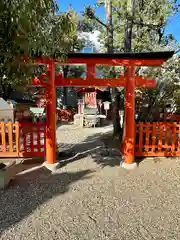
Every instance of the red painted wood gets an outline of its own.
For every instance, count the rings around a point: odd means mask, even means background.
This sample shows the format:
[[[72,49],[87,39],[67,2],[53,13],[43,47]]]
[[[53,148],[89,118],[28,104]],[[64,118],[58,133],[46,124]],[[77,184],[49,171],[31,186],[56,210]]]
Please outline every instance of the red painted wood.
[[[127,67],[127,73],[126,71],[127,77],[126,89],[125,96],[125,125],[124,142],[123,144],[124,148],[123,153],[124,151],[124,159],[127,164],[130,164],[134,162],[135,144],[135,137],[136,139],[135,130],[135,126],[136,128],[135,121],[135,74],[136,68],[134,65]]]
[[[108,87],[112,86],[126,87],[126,78],[125,76],[121,76],[118,78],[117,79],[113,78],[107,78],[109,79],[102,78],[102,79],[91,77],[90,78],[89,74],[87,79],[75,78],[63,78],[56,75],[55,78],[55,86],[95,86]],[[143,78],[142,76],[135,76],[136,86],[139,87],[156,88],[156,81]],[[32,82],[32,84],[31,84],[26,85],[30,87],[37,86],[48,87],[48,85],[49,84],[41,82],[43,83],[36,81],[38,82]]]
[[[136,152],[135,155],[137,157],[176,157],[180,156],[180,151],[176,151],[175,153],[175,151],[171,151],[167,152],[168,151],[164,152],[160,151],[161,152],[146,152],[140,153],[142,152]]]
[[[87,64],[86,69],[86,79],[95,79],[96,77],[96,65],[94,64]]]
[[[1,128],[1,142],[2,150],[5,154],[6,152],[6,127],[4,122],[1,122],[0,126]]]
[[[50,73],[48,89],[47,87],[46,92],[47,101],[46,110],[47,126],[46,145],[46,155],[47,161],[49,164],[53,164],[56,163],[56,97],[55,78],[55,68],[54,63],[50,63],[52,64],[49,64]]]
[[[149,146],[150,134],[150,127],[151,125],[148,121],[146,124],[145,138],[145,150],[148,151],[149,151],[149,147],[151,146]]]
[[[176,126],[174,126],[170,129],[172,129],[172,151],[175,151],[176,143]]]
[[[106,87],[116,86],[120,86],[125,87],[125,79],[123,76],[122,78],[116,79],[98,79],[100,78],[94,79],[88,79],[72,78],[73,79],[68,78],[62,79],[55,78],[55,85],[58,86],[94,86],[99,86],[103,87],[108,86]]]
[[[17,121],[15,124],[15,142],[16,140],[15,144],[16,146],[15,147],[17,155],[19,155],[20,149],[20,133],[19,124]]]
[[[26,140],[27,136],[26,131],[27,133],[26,128],[27,126],[28,125],[24,124],[22,126],[22,130],[23,144],[23,148],[24,152],[27,152],[27,144]]]
[[[32,125],[29,125],[29,129],[30,139],[30,151],[33,152],[34,152],[34,141],[33,136],[34,138],[33,134],[34,130]]]
[[[146,151],[140,151],[139,149],[140,145],[138,142],[136,145],[136,149],[135,156],[141,157],[152,156],[163,156],[167,157],[176,156],[180,156],[180,138],[177,139],[176,136],[180,134],[180,124],[176,122],[171,123],[167,122],[155,122],[153,123],[144,123],[136,124],[136,129],[138,129],[138,127],[143,125],[146,129],[145,128],[146,136],[146,140],[145,145],[141,147],[146,149],[144,150]],[[150,145],[148,138],[149,133],[152,133],[152,145]],[[135,132],[140,134],[140,135],[144,134],[141,127]],[[149,130],[151,126],[152,128],[152,132]],[[158,140],[156,145],[156,139]]]
[[[46,124],[44,123],[22,123],[16,122],[15,124],[9,123],[0,122],[0,126],[4,125],[4,129],[8,129],[8,137],[9,141],[7,143],[5,140],[5,145],[8,150],[4,149],[4,145],[1,144],[0,149],[0,157],[30,157],[45,156],[45,155],[46,144],[45,139],[43,144],[41,144],[40,139],[40,134],[44,132],[44,140],[46,136],[45,132],[46,130]],[[33,135],[37,135],[37,142],[33,141]],[[13,143],[13,135],[15,135],[15,140]],[[27,139],[31,140],[29,141],[28,142],[28,146],[26,140]],[[20,131],[22,131],[22,134],[20,134]],[[22,148],[19,148],[21,144]],[[43,151],[40,151],[42,147]],[[1,134],[2,136],[2,132],[1,130]]]
[[[37,126],[36,130],[37,128],[37,146],[38,152],[42,152],[41,151],[40,145],[41,147],[40,137],[41,131],[40,126]]]
[[[151,59],[153,60],[147,59],[125,59],[118,59],[114,58],[112,59],[94,58],[89,59],[85,58],[70,58],[65,61],[64,62],[56,59],[43,58],[39,58],[35,60],[36,65],[37,64],[49,64],[53,63],[70,64],[96,64],[103,65],[120,66],[118,65],[127,66],[133,64],[137,66],[158,66],[162,65],[165,61],[162,59]]]
[[[8,133],[9,147],[9,152],[13,152],[13,123],[12,122],[8,122],[7,126],[8,128]]]

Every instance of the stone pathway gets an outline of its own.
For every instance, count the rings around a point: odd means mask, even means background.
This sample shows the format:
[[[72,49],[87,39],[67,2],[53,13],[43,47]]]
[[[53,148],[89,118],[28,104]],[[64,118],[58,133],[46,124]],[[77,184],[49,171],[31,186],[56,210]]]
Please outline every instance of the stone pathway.
[[[177,159],[166,159],[158,161],[155,159],[147,159],[140,164],[138,169],[130,171],[120,168],[118,161],[112,164],[113,156],[111,160],[101,155],[101,149],[102,143],[99,138],[100,134],[110,131],[111,127],[92,129],[77,129],[72,125],[65,125],[58,128],[57,133],[57,138],[59,143],[70,144],[75,144],[75,150],[81,153],[76,158],[72,159],[53,175],[45,169],[41,167],[34,168],[23,174],[19,175],[13,185],[8,189],[4,191],[0,191],[0,240],[22,240],[26,239],[45,240],[120,240],[141,240],[180,239],[179,235],[180,229],[180,193],[179,189],[180,183],[180,161]]]

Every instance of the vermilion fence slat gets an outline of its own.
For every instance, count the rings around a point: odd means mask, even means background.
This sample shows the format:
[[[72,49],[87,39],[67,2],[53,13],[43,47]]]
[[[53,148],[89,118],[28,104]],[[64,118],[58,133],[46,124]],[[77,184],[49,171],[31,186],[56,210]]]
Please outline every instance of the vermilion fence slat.
[[[149,149],[149,142],[150,138],[149,140],[150,136],[150,126],[151,126],[149,122],[147,122],[146,125],[145,138],[145,150],[148,151]]]
[[[31,125],[33,124],[29,125],[29,129],[30,139],[30,151],[33,152],[34,152],[34,141],[33,136],[34,138],[33,134],[34,128],[33,130],[33,125]]]
[[[27,136],[26,131],[27,133],[26,129],[27,131],[26,126],[26,124],[22,124],[22,130],[23,144],[23,149],[26,154],[27,150]]]
[[[178,151],[180,154],[180,124],[177,126],[178,130],[178,139],[177,137],[178,145],[177,143],[178,147]]]
[[[170,128],[168,124],[167,122],[165,125],[165,144],[164,145],[166,152],[169,146],[168,142],[170,141],[168,141],[169,139]]]
[[[162,150],[162,146],[163,146],[162,142],[163,134],[163,126],[160,122],[159,126],[159,130],[158,143],[158,152],[161,152]]]
[[[40,130],[41,130],[40,126],[37,126],[37,143],[38,153],[40,151],[41,153],[41,147],[40,144],[41,146],[41,141],[40,136],[41,138]]]
[[[1,136],[2,140],[1,138],[2,144],[2,151],[5,152],[6,152],[6,134],[5,123],[3,122],[1,122]]]
[[[176,147],[176,127],[174,124],[172,127],[172,149],[170,150],[175,151]]]
[[[19,156],[20,150],[20,133],[19,124],[17,121],[15,124],[15,132],[16,146],[16,151]]]
[[[8,133],[9,147],[9,152],[12,153],[13,153],[13,129],[12,122],[8,122],[7,127],[8,125]]]
[[[152,128],[152,152],[154,152],[156,148],[156,145],[155,147],[156,143],[156,125],[157,124],[153,123]]]

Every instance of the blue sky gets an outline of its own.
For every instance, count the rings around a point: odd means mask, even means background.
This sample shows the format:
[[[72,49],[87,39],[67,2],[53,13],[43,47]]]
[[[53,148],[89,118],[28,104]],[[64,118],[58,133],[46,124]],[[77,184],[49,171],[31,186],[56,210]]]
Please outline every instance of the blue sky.
[[[78,12],[82,12],[85,4],[87,5],[91,5],[95,4],[96,0],[57,0],[58,6],[59,4],[60,11],[66,11],[69,5],[71,4],[74,10],[75,10]],[[176,16],[170,17],[168,21],[168,25],[166,29],[166,33],[168,34],[172,33],[175,38],[179,41],[180,41],[180,11]],[[104,11],[103,7],[97,10],[97,15],[101,17],[102,20],[104,16]],[[180,0],[179,1],[180,3]]]

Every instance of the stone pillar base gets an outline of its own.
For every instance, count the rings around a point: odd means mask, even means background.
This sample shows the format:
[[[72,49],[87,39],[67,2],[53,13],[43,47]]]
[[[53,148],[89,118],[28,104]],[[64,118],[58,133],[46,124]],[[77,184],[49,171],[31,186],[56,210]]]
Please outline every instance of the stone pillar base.
[[[52,164],[48,163],[46,160],[43,164],[43,166],[52,172],[54,172],[58,169],[60,168],[60,163],[59,162]]]
[[[129,170],[133,170],[137,168],[137,164],[138,163],[134,162],[130,164],[124,163],[126,162],[121,162],[121,164],[120,164],[122,168]]]

